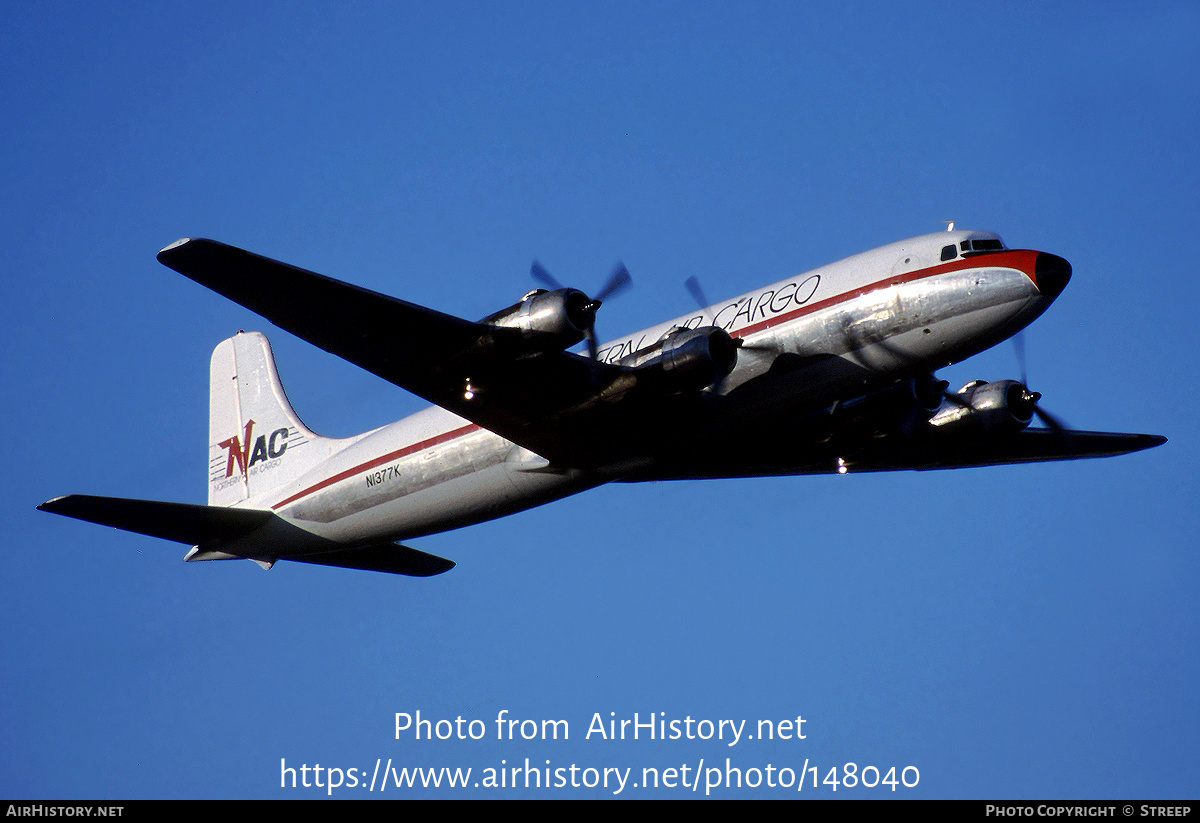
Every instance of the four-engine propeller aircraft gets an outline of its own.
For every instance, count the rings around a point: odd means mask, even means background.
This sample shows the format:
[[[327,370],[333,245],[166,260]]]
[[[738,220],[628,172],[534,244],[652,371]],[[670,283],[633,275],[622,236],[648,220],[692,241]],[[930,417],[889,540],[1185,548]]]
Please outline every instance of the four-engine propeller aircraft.
[[[886,245],[598,347],[593,324],[602,299],[629,281],[622,267],[597,299],[558,284],[536,263],[533,275],[549,286],[478,322],[470,322],[202,238],[177,241],[157,255],[160,262],[305,339],[437,405],[398,422],[346,440],[319,437],[302,424],[285,397],[267,340],[259,333],[241,333],[219,344],[212,355],[207,506],[75,495],[48,500],[42,510],[192,545],[186,560],[247,558],[269,569],[278,559],[421,576],[445,572],[455,564],[395,542],[486,521],[610,482],[942,469],[1126,454],[1166,442],[1160,436],[1069,431],[1043,411],[1023,381],[973,382],[951,394],[933,372],[1006,340],[1038,317],[1068,284],[1072,268],[1062,257],[1039,251],[1009,250],[993,232],[953,230]],[[587,355],[567,350],[586,340]],[[1035,415],[1048,427],[1029,428]],[[698,284],[688,286],[704,305]]]

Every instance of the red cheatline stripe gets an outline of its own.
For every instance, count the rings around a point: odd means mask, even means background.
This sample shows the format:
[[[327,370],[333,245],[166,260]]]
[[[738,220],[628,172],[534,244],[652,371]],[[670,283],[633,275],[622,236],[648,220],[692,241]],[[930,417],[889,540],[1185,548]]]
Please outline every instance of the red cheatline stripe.
[[[378,457],[328,478],[293,495],[271,506],[274,511],[300,498],[359,473],[390,461],[468,434],[481,428],[476,424],[469,424],[459,428],[416,443],[393,452]]]
[[[910,272],[882,280],[854,290],[840,294],[752,324],[736,330],[735,336],[746,336],[790,321],[798,317],[817,312],[881,289],[955,271],[986,268],[1009,268],[1021,271],[1032,279],[1038,252],[1021,250],[994,253],[984,256],[985,261],[972,257]]]
[[[737,330],[736,337],[746,336],[859,297],[874,291],[921,279],[955,271],[979,268],[1012,268],[1023,272],[1033,279],[1037,251],[1005,251],[986,255],[986,264],[982,265],[973,257],[907,273],[873,283],[759,322]],[[469,424],[373,459],[317,483],[271,506],[272,511],[356,474],[393,460],[474,432],[482,427],[476,424]]]

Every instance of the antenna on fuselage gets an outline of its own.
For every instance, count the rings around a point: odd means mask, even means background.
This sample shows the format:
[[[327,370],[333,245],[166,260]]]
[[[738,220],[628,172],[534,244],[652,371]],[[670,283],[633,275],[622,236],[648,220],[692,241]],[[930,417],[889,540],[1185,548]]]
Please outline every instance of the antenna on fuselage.
[[[946,232],[950,232],[954,231],[955,221],[951,220],[946,221],[942,221],[947,224]]]

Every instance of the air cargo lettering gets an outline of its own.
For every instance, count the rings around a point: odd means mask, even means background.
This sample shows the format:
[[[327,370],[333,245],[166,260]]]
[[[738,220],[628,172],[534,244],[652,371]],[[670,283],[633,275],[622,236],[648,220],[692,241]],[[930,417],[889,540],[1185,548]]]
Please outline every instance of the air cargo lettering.
[[[257,463],[282,456],[287,448],[288,428],[275,429],[270,435],[259,435],[251,447],[253,429],[255,421],[251,419],[245,424],[244,441],[236,435],[219,443],[217,447],[227,449],[227,465],[225,477],[232,477],[235,462],[240,473],[244,478],[250,469]]]
[[[772,288],[740,298],[724,305],[710,317],[707,310],[678,324],[685,328],[695,328],[707,325],[714,325],[732,333],[769,321],[780,322],[788,318],[812,301],[821,282],[821,275],[811,274],[801,280],[795,280],[782,284],[776,289]],[[597,354],[599,360],[606,363],[614,363],[653,342],[643,334],[640,338],[632,339],[599,350]]]

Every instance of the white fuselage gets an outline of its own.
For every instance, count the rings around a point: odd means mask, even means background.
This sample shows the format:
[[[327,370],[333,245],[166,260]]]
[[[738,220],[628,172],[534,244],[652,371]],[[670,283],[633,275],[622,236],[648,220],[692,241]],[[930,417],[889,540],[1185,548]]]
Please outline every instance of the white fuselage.
[[[901,377],[930,372],[983,350],[1010,336],[1036,318],[1056,295],[1044,296],[1036,286],[1032,268],[1037,252],[1010,252],[945,259],[946,249],[968,240],[998,241],[996,234],[953,230],[896,243],[834,263],[609,343],[598,350],[604,362],[625,362],[674,328],[716,325],[745,342],[733,371],[718,387],[724,395],[765,374],[782,353],[804,358],[835,356],[854,368],[786,371],[766,392],[774,409],[806,410],[830,398],[851,399]],[[238,505],[272,510],[302,530],[340,543],[409,538],[472,524],[548,502],[618,478],[628,463],[586,471],[557,469],[541,457],[447,411],[434,406],[395,423],[336,444],[330,457],[288,485],[251,498]],[[729,408],[730,425],[753,422],[754,404]]]

